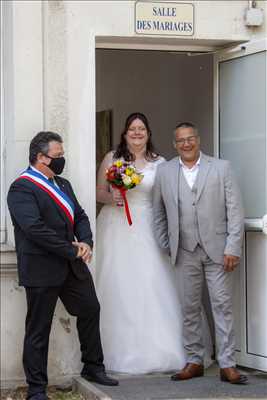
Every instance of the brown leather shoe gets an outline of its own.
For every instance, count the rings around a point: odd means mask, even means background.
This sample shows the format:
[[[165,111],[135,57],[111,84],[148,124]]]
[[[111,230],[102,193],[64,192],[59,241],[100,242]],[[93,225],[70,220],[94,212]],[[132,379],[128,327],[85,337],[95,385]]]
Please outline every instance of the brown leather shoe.
[[[200,377],[204,375],[204,369],[203,365],[192,363],[187,363],[185,367],[182,370],[171,376],[171,380],[177,381],[178,380],[185,380],[190,379],[196,377]]]
[[[230,367],[228,368],[224,368],[220,369],[220,375],[221,381],[228,382],[232,384],[246,384],[248,380],[246,375],[241,375],[238,370],[234,367]]]

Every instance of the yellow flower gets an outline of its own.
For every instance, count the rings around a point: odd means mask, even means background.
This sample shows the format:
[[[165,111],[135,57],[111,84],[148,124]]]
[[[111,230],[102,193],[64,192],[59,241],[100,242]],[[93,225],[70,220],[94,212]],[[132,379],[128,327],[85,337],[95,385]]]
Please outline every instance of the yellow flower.
[[[115,164],[119,169],[123,164],[121,160],[117,160],[115,163]]]
[[[125,173],[126,175],[131,176],[133,173],[133,169],[131,168],[126,168]]]
[[[136,185],[140,184],[141,180],[142,180],[142,176],[140,175],[138,175],[134,173],[133,175],[132,173],[131,180],[132,178],[132,183],[136,184]]]

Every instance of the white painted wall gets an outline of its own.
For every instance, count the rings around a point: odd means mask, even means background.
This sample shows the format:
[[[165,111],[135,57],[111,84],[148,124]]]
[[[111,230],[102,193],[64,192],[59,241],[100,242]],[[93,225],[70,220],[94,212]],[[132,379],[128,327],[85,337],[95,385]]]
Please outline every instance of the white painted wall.
[[[0,170],[1,168],[0,175],[1,186],[0,193],[0,202],[1,207],[0,214],[0,243],[6,243],[6,212],[5,214],[6,209],[4,205],[4,207],[1,205],[5,203],[5,194],[6,190],[5,185],[5,175],[4,171],[5,163],[5,149],[4,126],[4,87],[3,68],[4,64],[3,59],[4,52],[3,50],[4,36],[3,17],[4,19],[3,12],[3,4],[1,1],[0,6],[0,16],[1,36],[0,38],[1,42],[0,49],[1,53],[0,58],[1,58],[0,81],[0,86],[1,106],[0,137],[0,148],[1,146],[0,155]]]
[[[7,271],[1,273],[1,373],[1,387],[5,388],[19,386],[25,384],[24,374],[22,364],[22,354],[25,322],[26,302],[24,288],[18,286],[17,275],[12,271]],[[65,310],[61,302],[58,301],[53,321],[52,329],[50,337],[48,366],[49,384],[65,382],[71,384],[71,379],[74,374],[79,374],[81,368],[79,344],[76,328],[76,319],[71,317]]]
[[[44,90],[44,85],[48,80],[48,76],[44,81],[43,42],[43,4],[39,1],[19,1],[14,3],[10,2],[3,2],[5,20],[4,29],[4,68],[4,109],[5,115],[2,134],[5,145],[5,166],[4,177],[7,189],[14,179],[28,164],[28,151],[29,143],[34,134],[43,129],[45,116],[48,120],[48,115],[44,111],[44,97],[47,104],[50,98],[44,95],[48,92],[51,97],[48,122],[45,126],[51,126],[54,119],[60,121],[60,128],[64,124],[59,101],[56,96],[58,92],[49,91],[53,84]],[[22,348],[26,310],[25,296],[23,288],[18,287],[14,253],[10,251],[13,241],[12,229],[8,212],[6,212],[7,224],[9,228],[8,243],[1,248],[1,346],[1,385],[8,387],[16,385],[21,385],[24,381],[24,374],[22,366]],[[77,337],[75,318],[70,318],[60,302],[56,309],[50,341],[49,362],[49,375],[51,383],[59,381],[70,380],[72,375],[79,372],[81,368],[79,346]],[[63,87],[62,80],[58,80],[57,85]],[[5,194],[1,200],[5,202]],[[54,23],[50,19],[50,24]]]
[[[107,50],[97,49],[96,54],[96,110],[100,111],[108,109],[112,109],[113,131],[113,144],[116,145],[119,141],[127,115],[135,111],[141,111],[148,117],[153,135],[153,141],[159,152],[168,159],[176,154],[172,144],[174,127],[181,121],[191,121],[199,127],[203,152],[213,155],[213,55],[188,56],[177,53],[154,51],[118,50]]]
[[[244,12],[248,5],[247,0],[232,0],[231,3],[227,0],[196,0],[193,1],[195,9],[195,33],[194,38],[199,39],[229,39],[235,36],[248,35],[252,37],[266,36],[266,21],[260,28],[247,28],[244,24]],[[135,1],[119,0],[115,1],[105,0],[91,0],[85,2],[81,0],[71,1],[65,1],[73,22],[77,26],[79,25],[82,31],[87,28],[94,31],[95,35],[116,36],[135,36],[134,29],[134,17]],[[260,8],[266,10],[266,1],[257,1]]]
[[[2,135],[5,146],[5,172],[4,177],[5,183],[5,187],[8,188],[16,175],[26,167],[28,163],[28,148],[31,137],[43,127],[43,69],[42,64],[43,60],[42,53],[42,13],[41,2],[37,1],[33,2],[19,1],[15,5],[11,2],[3,2],[3,8],[5,17],[3,26],[4,34],[4,44],[3,48],[4,56],[3,86],[4,90],[4,123]],[[13,244],[11,229],[9,229],[9,235],[7,235],[7,244]],[[10,218],[8,212],[6,214],[8,228],[10,228]],[[24,22],[28,17],[28,23]]]

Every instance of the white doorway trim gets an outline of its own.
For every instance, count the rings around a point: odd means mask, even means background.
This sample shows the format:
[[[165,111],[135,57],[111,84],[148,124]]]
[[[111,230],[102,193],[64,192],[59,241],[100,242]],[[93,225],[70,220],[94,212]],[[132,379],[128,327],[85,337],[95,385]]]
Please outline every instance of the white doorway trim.
[[[238,364],[248,367],[267,371],[266,347],[262,346],[262,340],[258,339],[258,348],[253,353],[251,345],[255,347],[256,339],[256,332],[251,332],[256,329],[253,324],[254,313],[251,312],[252,304],[256,308],[260,315],[261,309],[266,291],[266,265],[265,261],[267,253],[267,240],[261,232],[262,228],[262,216],[258,214],[258,218],[249,219],[246,214],[245,225],[245,230],[243,258],[238,271],[234,274],[235,280],[235,289],[238,294],[236,312],[238,313],[237,320],[236,332],[239,332],[239,346],[236,355]],[[219,157],[220,123],[220,106],[219,102],[222,95],[220,92],[220,79],[219,71],[220,64],[234,60],[245,63],[254,55],[258,53],[262,53],[263,57],[267,57],[263,52],[267,50],[267,40],[263,39],[230,49],[219,52],[214,56],[214,133],[215,155]],[[264,332],[267,320],[261,317],[259,319],[260,326],[257,331]],[[249,81],[249,75],[247,72],[243,77],[242,85],[246,86],[247,81]],[[257,95],[251,93],[251,100],[257,104]],[[260,281],[262,285],[255,285],[254,277]],[[236,118],[243,117],[243,115],[239,113]],[[266,98],[266,88],[263,96]],[[229,98],[227,103],[231,102],[231,98]],[[267,141],[266,143],[266,154],[267,152]],[[255,72],[251,72],[255,77]],[[226,79],[230,79],[230,74]]]
[[[136,36],[132,37],[120,36],[96,36],[95,38],[96,48],[115,49],[140,50],[149,50],[172,51],[199,52],[212,52],[217,51],[226,47],[233,46],[247,42],[250,38],[242,36],[236,36],[229,39],[222,38],[210,39],[192,39],[165,37],[156,38],[154,37],[140,37]]]
[[[236,58],[263,51],[267,49],[267,39],[265,38],[260,40],[247,42],[246,44],[240,44],[234,47],[226,48],[222,50],[217,52],[214,56],[214,139],[214,154],[217,158],[219,155],[219,75],[218,70],[219,62],[224,60],[227,58],[228,60]]]

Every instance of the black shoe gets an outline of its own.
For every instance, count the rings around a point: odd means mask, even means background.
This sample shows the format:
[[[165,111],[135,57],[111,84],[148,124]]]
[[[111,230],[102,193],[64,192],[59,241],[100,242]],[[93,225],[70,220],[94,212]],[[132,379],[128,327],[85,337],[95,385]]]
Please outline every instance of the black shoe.
[[[113,379],[107,376],[105,371],[104,371],[100,370],[102,371],[90,372],[90,374],[86,374],[82,373],[81,376],[86,380],[90,382],[95,382],[102,385],[111,386],[115,386],[119,385],[119,384],[118,380]]]

